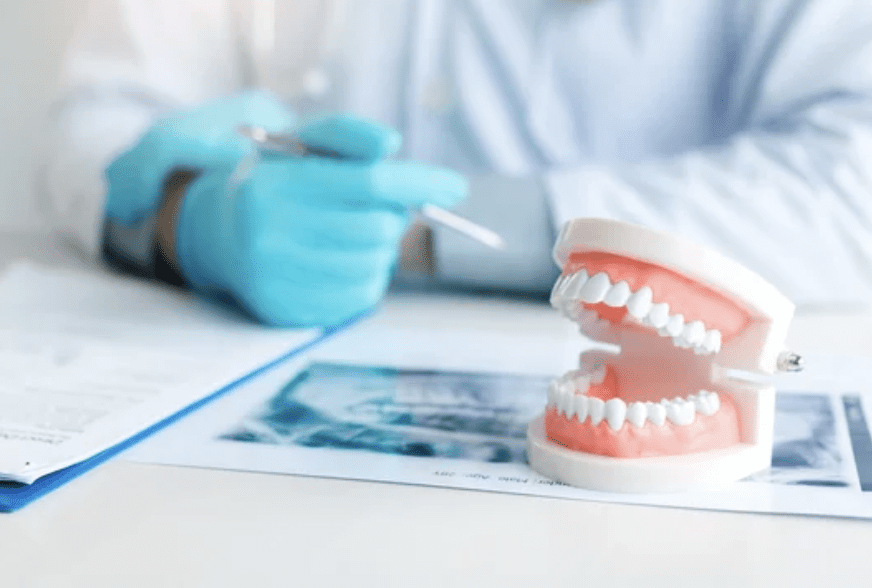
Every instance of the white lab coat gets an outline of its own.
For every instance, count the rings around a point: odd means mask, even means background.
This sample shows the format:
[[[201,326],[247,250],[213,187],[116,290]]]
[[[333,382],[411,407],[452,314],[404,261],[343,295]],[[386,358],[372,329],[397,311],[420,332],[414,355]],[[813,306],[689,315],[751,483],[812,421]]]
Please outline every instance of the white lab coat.
[[[46,192],[65,229],[97,252],[103,213],[103,168],[159,115],[250,86],[266,87],[288,101],[303,117],[325,110],[348,110],[396,126],[404,134],[403,156],[449,166],[472,176],[473,195],[461,211],[504,233],[511,246],[500,257],[458,237],[437,234],[437,257],[443,279],[479,284],[540,286],[552,278],[547,257],[557,225],[577,215],[617,218],[675,232],[713,246],[759,272],[799,303],[872,302],[872,3],[847,0],[319,0],[95,0],[65,64],[56,135],[46,172]]]

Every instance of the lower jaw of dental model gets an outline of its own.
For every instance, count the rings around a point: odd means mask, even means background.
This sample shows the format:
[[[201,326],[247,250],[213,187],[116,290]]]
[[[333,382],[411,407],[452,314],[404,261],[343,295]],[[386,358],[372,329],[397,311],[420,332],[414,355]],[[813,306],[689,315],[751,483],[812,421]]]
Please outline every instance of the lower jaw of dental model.
[[[571,372],[551,383],[545,417],[545,425],[549,440],[568,449],[594,454],[624,458],[675,455],[694,453],[732,446],[740,442],[737,409],[730,396],[699,388],[695,393],[656,400],[642,396],[635,398],[621,392],[616,367],[600,366],[590,373]]]
[[[764,374],[773,374],[794,306],[757,275],[709,250],[648,229],[601,219],[579,219],[566,225],[554,250],[563,272],[554,287],[550,303],[566,317],[578,323],[583,335],[621,347],[618,354],[595,349],[581,355],[581,369],[571,370],[551,383],[544,415],[528,429],[528,453],[534,469],[564,482],[599,490],[638,491],[680,490],[700,485],[735,480],[767,467],[771,456],[774,392],[770,386],[729,379],[724,375],[729,368]]]

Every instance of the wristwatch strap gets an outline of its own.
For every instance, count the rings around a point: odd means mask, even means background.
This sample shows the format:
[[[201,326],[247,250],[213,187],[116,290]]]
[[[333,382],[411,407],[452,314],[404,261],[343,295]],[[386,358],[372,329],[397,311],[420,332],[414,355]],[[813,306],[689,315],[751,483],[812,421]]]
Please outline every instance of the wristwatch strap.
[[[104,260],[111,266],[125,273],[155,279],[179,287],[187,287],[187,282],[171,261],[158,236],[158,217],[163,211],[169,197],[179,198],[178,191],[186,189],[198,174],[190,170],[178,170],[169,174],[163,186],[160,205],[155,213],[132,225],[126,225],[108,218],[104,222],[102,253]]]

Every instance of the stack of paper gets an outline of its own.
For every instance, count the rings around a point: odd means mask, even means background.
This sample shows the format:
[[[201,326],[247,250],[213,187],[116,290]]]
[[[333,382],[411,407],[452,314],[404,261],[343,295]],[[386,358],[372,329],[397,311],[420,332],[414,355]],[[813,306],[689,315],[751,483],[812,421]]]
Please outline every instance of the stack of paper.
[[[221,305],[207,303],[187,293],[138,280],[96,272],[49,269],[24,263],[10,267],[0,281],[0,480],[30,484],[41,477],[91,457],[126,440],[259,369],[320,338],[321,330],[292,331],[264,329]]]

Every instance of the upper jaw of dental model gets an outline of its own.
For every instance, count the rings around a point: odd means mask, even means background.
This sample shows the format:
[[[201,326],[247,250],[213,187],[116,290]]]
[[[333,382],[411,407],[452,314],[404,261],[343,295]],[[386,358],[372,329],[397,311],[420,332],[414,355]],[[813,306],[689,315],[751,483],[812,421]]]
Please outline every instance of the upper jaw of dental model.
[[[760,374],[775,374],[778,369],[795,306],[771,284],[751,270],[708,247],[645,227],[608,219],[582,218],[567,222],[562,228],[553,252],[554,261],[562,268],[562,274],[552,290],[551,303],[568,317],[581,323],[581,330],[591,338],[623,347],[640,342],[636,335],[646,336],[643,329],[669,339],[675,347],[689,349],[722,367]]]
[[[584,268],[573,273],[561,275],[553,287],[550,300],[553,307],[572,320],[576,321],[588,332],[601,333],[610,327],[609,321],[600,317],[596,311],[584,308],[584,304],[602,304],[615,309],[626,308],[626,316],[655,329],[660,336],[671,339],[675,347],[691,350],[698,355],[715,355],[721,350],[722,334],[720,330],[708,327],[702,320],[686,321],[682,313],[670,313],[669,302],[654,303],[654,291],[646,285],[633,291],[627,281],[622,280],[613,283],[608,274],[602,271],[590,276]]]

